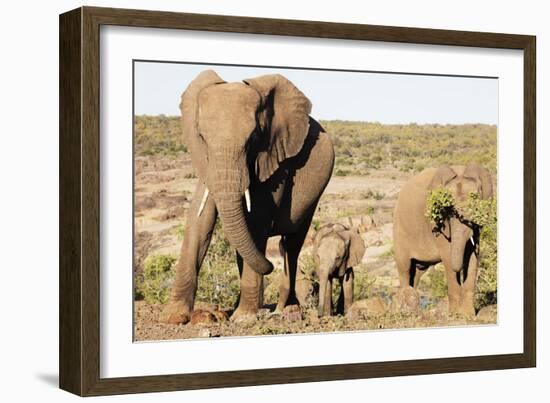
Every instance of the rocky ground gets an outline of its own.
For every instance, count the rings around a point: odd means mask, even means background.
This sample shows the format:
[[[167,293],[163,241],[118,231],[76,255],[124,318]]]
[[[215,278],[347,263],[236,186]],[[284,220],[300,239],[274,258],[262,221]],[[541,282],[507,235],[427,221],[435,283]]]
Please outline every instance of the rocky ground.
[[[428,286],[420,287],[418,311],[398,312],[395,291],[398,284],[393,257],[392,228],[392,213],[399,189],[411,175],[390,167],[372,171],[368,176],[333,176],[319,204],[310,233],[302,251],[302,257],[309,254],[315,227],[330,222],[339,222],[358,227],[367,247],[362,264],[355,269],[359,288],[358,300],[351,315],[318,319],[314,309],[306,307],[300,312],[286,312],[283,316],[270,313],[271,306],[261,310],[256,319],[248,322],[234,323],[224,319],[231,314],[230,307],[217,307],[207,304],[197,305],[201,323],[185,325],[167,325],[157,322],[162,305],[150,305],[143,301],[135,301],[135,341],[199,337],[234,336],[376,329],[453,326],[496,323],[496,306],[485,307],[473,321],[446,315],[445,299],[434,298]],[[173,158],[147,156],[135,158],[135,258],[134,275],[139,274],[145,259],[152,254],[178,255],[185,223],[185,213],[190,203],[196,182],[189,160],[184,156]],[[282,259],[279,254],[277,237],[268,243],[267,255],[277,268],[266,283],[267,302],[272,302],[277,291],[276,278],[282,267]]]
[[[483,308],[473,320],[448,315],[445,302],[428,309],[421,309],[415,312],[398,312],[374,296],[371,300],[359,300],[349,315],[318,318],[316,309],[306,308],[296,315],[293,311],[285,311],[282,315],[272,314],[272,307],[261,309],[256,318],[237,323],[227,320],[231,310],[223,311],[225,315],[220,315],[217,306],[198,303],[194,321],[185,325],[171,325],[158,322],[162,305],[149,305],[143,301],[136,301],[135,306],[135,328],[134,339],[137,341],[219,337],[224,336],[242,336],[277,335],[299,333],[314,333],[369,330],[438,327],[485,325],[496,323],[497,307],[494,305]]]

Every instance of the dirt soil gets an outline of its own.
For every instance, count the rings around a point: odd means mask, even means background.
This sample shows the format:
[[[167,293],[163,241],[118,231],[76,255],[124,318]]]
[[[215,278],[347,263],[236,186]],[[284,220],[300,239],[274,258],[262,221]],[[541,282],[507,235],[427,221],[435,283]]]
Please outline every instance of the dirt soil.
[[[331,317],[318,318],[316,309],[305,309],[299,318],[290,319],[284,315],[273,314],[269,308],[260,309],[256,319],[238,323],[227,320],[210,323],[175,325],[160,323],[158,319],[162,309],[162,305],[149,305],[143,301],[136,301],[135,306],[135,333],[134,337],[136,341],[159,340],[237,336],[277,335],[300,333],[316,333],[349,331],[394,329],[461,326],[486,325],[495,324],[496,306],[485,307],[481,314],[471,320],[447,315],[445,304],[413,314],[388,312],[380,316],[378,315],[357,317],[340,315]]]

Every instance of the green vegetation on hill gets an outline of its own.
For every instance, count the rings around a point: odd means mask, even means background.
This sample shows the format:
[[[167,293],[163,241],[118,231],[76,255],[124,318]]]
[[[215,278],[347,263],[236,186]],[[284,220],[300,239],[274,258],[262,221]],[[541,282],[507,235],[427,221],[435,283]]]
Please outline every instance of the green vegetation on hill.
[[[475,124],[453,125],[430,124],[420,125],[412,123],[407,125],[397,124],[387,125],[374,122],[321,121],[322,126],[331,136],[336,150],[336,163],[335,174],[341,176],[352,175],[365,175],[371,170],[390,165],[394,166],[404,172],[412,171],[417,172],[427,167],[448,164],[462,165],[472,161],[478,162],[496,173],[496,152],[497,130],[495,125]]]
[[[143,115],[134,117],[134,143],[136,156],[140,156],[160,154],[161,155],[173,155],[179,153],[186,153],[187,149],[183,143],[183,139],[181,133],[180,118],[176,116],[168,116],[162,115],[154,116]]]
[[[331,136],[336,150],[336,163],[334,174],[338,176],[357,175],[368,175],[370,171],[389,165],[405,172],[413,172],[420,171],[426,167],[444,164],[464,164],[474,160],[496,173],[496,153],[497,129],[495,125],[477,124],[451,125],[431,124],[419,125],[414,123],[405,125],[398,124],[390,125],[373,122],[360,122],[334,120],[319,122]],[[135,151],[137,156],[150,155],[171,155],[187,152],[182,136],[179,116],[138,116],[134,117],[135,129]]]

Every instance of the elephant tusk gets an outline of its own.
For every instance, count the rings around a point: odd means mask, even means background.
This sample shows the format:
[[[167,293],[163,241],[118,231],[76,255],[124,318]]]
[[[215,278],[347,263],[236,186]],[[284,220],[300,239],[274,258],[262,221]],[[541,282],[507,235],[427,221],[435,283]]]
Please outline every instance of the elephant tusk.
[[[475,247],[475,243],[473,237],[474,236],[470,237],[470,240],[473,246]]]
[[[198,217],[200,216],[203,210],[209,194],[209,190],[210,189],[206,188],[200,205],[199,208],[197,216]]]
[[[245,194],[245,199],[247,211],[250,212],[251,210],[251,203],[249,189],[246,189]]]

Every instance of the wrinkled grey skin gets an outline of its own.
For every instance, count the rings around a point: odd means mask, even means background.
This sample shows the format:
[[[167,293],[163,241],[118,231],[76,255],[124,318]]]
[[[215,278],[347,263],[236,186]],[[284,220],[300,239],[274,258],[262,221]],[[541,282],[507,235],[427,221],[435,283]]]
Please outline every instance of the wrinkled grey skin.
[[[357,229],[351,229],[341,224],[326,224],[315,234],[313,252],[316,262],[316,273],[319,280],[319,297],[318,312],[319,316],[330,316],[332,312],[332,282],[335,277],[339,280],[341,287],[340,304],[345,315],[353,302],[353,284],[354,276],[353,267],[360,263],[365,252],[365,245]]]
[[[241,278],[241,287],[238,305],[231,319],[254,315],[262,303],[263,276],[271,272],[274,266],[264,257],[268,236],[282,235],[285,246],[285,278],[281,296],[282,305],[295,301],[294,284],[298,257],[319,199],[330,178],[334,162],[333,145],[328,135],[316,121],[309,117],[311,102],[291,82],[281,75],[268,75],[233,83],[226,83],[211,69],[199,74],[182,95],[181,106],[183,135],[198,177],[198,183],[187,217],[184,239],[169,302],[161,314],[161,321],[171,323],[185,323],[189,321],[193,308],[199,270],[209,245],[216,218],[219,215],[224,233],[237,252],[237,262]]]
[[[479,228],[471,223],[467,217],[452,217],[445,222],[441,231],[433,232],[433,225],[426,216],[426,202],[429,192],[434,189],[443,188],[449,189],[458,203],[466,201],[470,192],[477,193],[484,199],[491,199],[493,192],[492,177],[486,169],[476,164],[470,164],[466,166],[445,166],[427,169],[412,178],[404,185],[399,194],[394,214],[394,226],[393,230],[395,258],[401,287],[417,287],[421,276],[431,266],[441,261],[445,267],[448,290],[449,308],[450,313],[458,313],[468,317],[474,316],[474,296],[477,277],[479,242]]]

